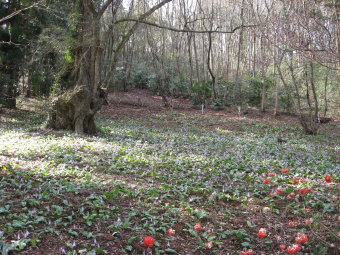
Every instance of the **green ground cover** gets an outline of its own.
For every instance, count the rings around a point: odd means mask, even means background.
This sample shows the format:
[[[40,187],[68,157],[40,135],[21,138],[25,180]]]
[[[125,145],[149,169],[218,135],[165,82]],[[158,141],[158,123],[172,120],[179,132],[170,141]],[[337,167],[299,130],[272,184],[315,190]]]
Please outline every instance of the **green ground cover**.
[[[301,254],[337,254],[339,250],[340,231],[339,220],[339,162],[336,157],[340,147],[333,141],[340,138],[335,135],[322,135],[315,137],[301,136],[299,127],[281,125],[279,129],[287,134],[288,140],[283,145],[276,142],[278,128],[260,122],[236,123],[243,130],[239,132],[228,131],[220,127],[208,129],[197,124],[207,121],[205,116],[194,116],[171,111],[153,115],[149,119],[109,120],[102,117],[97,120],[101,131],[96,137],[79,136],[66,132],[53,132],[39,129],[45,116],[34,109],[23,109],[4,113],[0,126],[0,253],[5,254],[94,254],[239,254],[243,250],[253,249],[256,254],[285,254],[287,250],[280,250],[279,245],[293,246],[298,232],[307,234],[309,241],[302,244]],[[153,248],[144,247],[143,238],[151,235],[157,240]],[[269,235],[264,238],[258,238],[259,228],[265,228]],[[175,230],[174,237],[167,234],[169,227]],[[199,231],[194,230],[196,222],[203,226]],[[332,182],[324,181],[327,175],[331,176]],[[221,124],[232,121],[227,119],[216,123]],[[290,169],[286,174],[280,171],[286,168]],[[262,183],[268,178],[270,183]]]

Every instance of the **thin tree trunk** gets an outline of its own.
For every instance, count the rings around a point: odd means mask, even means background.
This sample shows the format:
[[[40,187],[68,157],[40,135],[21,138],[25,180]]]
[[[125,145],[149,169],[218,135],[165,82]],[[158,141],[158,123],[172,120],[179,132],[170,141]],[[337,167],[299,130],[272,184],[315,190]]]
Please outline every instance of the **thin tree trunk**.
[[[265,112],[266,96],[267,88],[265,82],[265,65],[264,61],[265,57],[264,56],[264,52],[263,37],[261,37],[261,42],[260,49],[262,62],[261,67],[262,84],[261,93],[261,112]]]
[[[198,54],[196,41],[196,37],[194,34],[193,38],[194,52],[195,58],[196,74],[196,79],[199,80],[200,80],[200,72],[199,63]]]
[[[242,88],[240,80],[240,71],[241,55],[243,44],[243,27],[240,30],[238,46],[237,61],[236,72],[235,81],[237,84],[238,88],[239,106],[240,107],[241,107],[242,101]],[[240,12],[241,23],[242,27],[244,24],[244,0],[242,0],[241,13]]]
[[[209,42],[208,51],[207,65],[212,81],[212,85],[211,83],[212,89],[212,98],[214,101],[217,97],[216,88],[216,78],[214,74],[211,66],[212,48],[212,36],[210,32],[208,35]]]
[[[324,90],[324,116],[322,117],[326,117],[326,116],[328,109],[328,104],[327,93],[328,79],[329,73],[329,69],[327,69],[326,76],[325,75]]]
[[[230,44],[230,40],[228,40],[227,43],[227,53],[226,51],[227,56],[226,73],[226,81],[229,82],[230,63],[230,50],[229,52]],[[224,95],[223,100],[226,105],[227,102],[228,90],[228,86],[226,86],[224,91]],[[225,37],[227,41],[227,34]]]
[[[301,101],[299,89],[296,78],[294,73],[293,64],[293,53],[290,53],[290,61],[288,65],[288,69],[289,68],[293,83],[294,86],[297,99],[298,112],[300,115],[301,116],[302,114]],[[280,76],[282,76],[282,74],[280,71]]]
[[[256,36],[256,32],[254,30],[253,41],[253,70],[252,74],[253,72],[253,76],[255,79],[256,73],[256,38],[257,40]]]
[[[314,116],[315,120],[318,120],[319,118],[319,105],[317,95],[314,79],[314,65],[312,61],[310,61],[310,71],[311,69],[310,78],[310,82],[313,95],[314,103]]]

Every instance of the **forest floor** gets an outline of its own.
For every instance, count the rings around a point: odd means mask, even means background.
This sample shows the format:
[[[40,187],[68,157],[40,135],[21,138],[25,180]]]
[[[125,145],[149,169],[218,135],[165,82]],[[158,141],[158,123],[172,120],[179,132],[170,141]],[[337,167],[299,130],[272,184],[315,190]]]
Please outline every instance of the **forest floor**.
[[[340,213],[339,209],[340,179],[339,145],[340,137],[340,123],[337,119],[321,127],[319,136],[303,136],[296,117],[283,114],[275,116],[270,112],[264,114],[252,109],[245,115],[238,116],[236,109],[217,111],[209,109],[203,114],[186,99],[170,99],[171,108],[163,108],[161,98],[143,91],[110,95],[108,105],[104,107],[97,121],[100,131],[98,136],[79,136],[63,131],[41,130],[41,126],[45,118],[45,102],[34,100],[23,100],[17,110],[4,110],[0,115],[0,253],[5,254],[184,254],[239,254],[250,249],[254,250],[254,254],[288,254],[286,249],[280,250],[279,245],[293,246],[298,233],[305,233],[309,240],[301,245],[302,250],[296,254],[340,254]],[[143,238],[151,235],[157,240],[153,248],[144,247]],[[258,233],[262,227],[268,232],[266,238],[259,238]],[[278,134],[284,137],[285,143],[277,143]],[[193,229],[197,223],[201,224],[202,230]],[[173,236],[167,233],[170,228],[176,231]]]

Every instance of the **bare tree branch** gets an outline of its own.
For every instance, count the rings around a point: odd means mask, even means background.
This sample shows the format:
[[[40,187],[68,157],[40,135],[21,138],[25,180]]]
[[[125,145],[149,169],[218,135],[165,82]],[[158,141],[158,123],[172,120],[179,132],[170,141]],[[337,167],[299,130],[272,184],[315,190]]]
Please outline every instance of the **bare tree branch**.
[[[15,11],[12,13],[0,19],[0,23],[1,23],[9,19],[10,19],[15,16],[27,10],[38,6],[42,0],[29,6],[25,8]]]
[[[200,34],[207,33],[207,34],[214,33],[219,33],[223,34],[228,33],[233,33],[239,29],[244,28],[255,27],[260,26],[255,24],[249,25],[240,25],[230,30],[217,30],[219,29],[213,30],[196,30],[185,28],[176,28],[158,24],[143,20],[131,18],[125,18],[123,19],[118,20],[113,24],[117,24],[125,22],[132,22],[141,23],[155,27],[162,29],[170,30],[171,31],[181,33],[196,33]]]
[[[103,5],[99,11],[98,12],[98,17],[101,17],[105,11],[113,1],[114,0],[107,0]]]
[[[18,46],[22,46],[22,44],[18,44],[14,43],[11,41],[0,41],[0,44],[5,44]]]

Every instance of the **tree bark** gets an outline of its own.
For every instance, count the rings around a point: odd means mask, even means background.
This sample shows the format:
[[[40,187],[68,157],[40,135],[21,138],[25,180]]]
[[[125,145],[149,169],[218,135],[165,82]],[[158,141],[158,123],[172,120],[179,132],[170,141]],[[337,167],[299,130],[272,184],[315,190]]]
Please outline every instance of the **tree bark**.
[[[47,127],[55,129],[63,129],[72,130],[80,134],[86,133],[91,134],[96,134],[96,127],[94,121],[94,117],[102,105],[105,100],[105,92],[99,87],[100,83],[100,66],[103,50],[100,41],[100,16],[96,12],[93,4],[91,0],[84,0],[79,3],[79,7],[80,16],[77,21],[77,25],[78,33],[74,59],[72,65],[72,72],[76,73],[75,78],[75,82],[70,84],[65,92],[54,100],[52,104],[52,108],[49,115]]]
[[[208,35],[209,40],[208,53],[207,64],[208,70],[212,80],[211,82],[213,83],[211,84],[212,90],[212,99],[215,100],[216,100],[217,96],[216,89],[216,78],[214,74],[211,66],[212,48],[212,36],[210,32]]]
[[[315,85],[314,76],[314,65],[312,61],[310,61],[310,73],[311,71],[310,78],[311,88],[312,90],[314,102],[314,117],[316,121],[319,117],[319,106],[317,94]]]
[[[323,115],[325,116],[323,116],[325,119],[328,109],[328,105],[327,92],[328,94],[327,89],[328,83],[329,69],[327,69],[325,77],[324,88],[324,113]]]
[[[236,71],[235,82],[237,83],[238,89],[238,94],[239,100],[238,98],[239,103],[238,103],[240,108],[241,107],[243,103],[242,88],[242,84],[240,81],[240,70],[241,58],[243,43],[243,34],[244,28],[243,30],[244,20],[244,0],[242,0],[241,11],[240,15],[242,28],[241,28],[239,36],[238,48],[237,57],[237,62]]]
[[[85,133],[90,134],[96,134],[96,128],[94,120],[96,114],[106,100],[106,94],[105,85],[111,78],[115,71],[118,53],[123,47],[138,27],[139,22],[151,15],[155,11],[173,0],[163,0],[143,14],[138,19],[124,35],[113,50],[113,55],[110,67],[103,80],[101,66],[104,46],[110,38],[113,28],[111,25],[103,36],[100,34],[102,30],[100,22],[105,11],[113,2],[113,0],[106,0],[97,12],[95,4],[92,0],[79,0],[77,8],[79,16],[76,21],[77,25],[77,35],[75,39],[75,44],[72,50],[74,51],[74,59],[69,65],[68,74],[65,79],[67,84],[65,92],[53,100],[46,127],[54,129],[62,129],[71,130],[81,134]],[[120,7],[114,3],[116,8]]]

